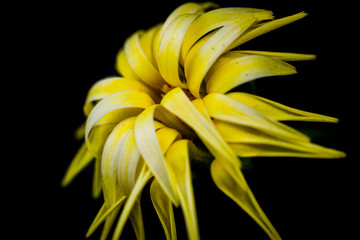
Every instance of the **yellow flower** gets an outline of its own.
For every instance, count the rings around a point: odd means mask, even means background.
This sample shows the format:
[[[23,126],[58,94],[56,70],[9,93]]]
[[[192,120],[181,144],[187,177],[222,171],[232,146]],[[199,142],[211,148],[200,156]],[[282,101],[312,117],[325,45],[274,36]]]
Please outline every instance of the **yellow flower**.
[[[129,217],[133,226],[137,239],[145,239],[140,197],[146,183],[151,182],[150,192],[152,201],[163,227],[167,239],[176,239],[176,232],[173,208],[180,206],[183,212],[188,236],[191,240],[200,239],[191,175],[190,160],[211,162],[211,175],[217,187],[240,206],[266,232],[270,239],[281,239],[279,235],[257,202],[242,173],[241,157],[271,156],[313,158],[338,158],[346,156],[343,152],[323,147],[313,143],[304,134],[282,123],[282,121],[303,121],[338,122],[336,118],[298,110],[252,94],[236,91],[237,86],[262,77],[295,74],[296,68],[286,62],[315,59],[315,55],[305,54],[242,50],[237,47],[256,37],[305,17],[305,12],[275,20],[271,11],[251,8],[220,8],[214,3],[186,3],[174,10],[165,22],[145,31],[141,30],[129,37],[117,55],[116,68],[121,77],[111,77],[98,81],[89,91],[84,107],[86,123],[76,131],[79,138],[84,137],[85,141],[73,160],[62,182],[65,187],[88,164],[95,158],[95,170],[93,184],[93,195],[97,198],[103,192],[104,202],[88,231],[88,237],[105,221],[101,238],[107,237],[113,224],[117,223],[112,238],[118,240]]]

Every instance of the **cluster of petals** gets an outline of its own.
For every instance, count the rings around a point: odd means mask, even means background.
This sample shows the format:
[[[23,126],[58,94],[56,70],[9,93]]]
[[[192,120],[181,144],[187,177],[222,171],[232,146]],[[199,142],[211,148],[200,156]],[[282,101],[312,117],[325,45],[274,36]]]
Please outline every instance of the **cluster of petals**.
[[[113,239],[119,239],[126,223],[130,218],[137,239],[145,239],[145,234],[141,206],[141,193],[146,184],[150,184],[151,199],[168,239],[177,239],[173,207],[181,207],[189,239],[193,240],[200,239],[192,182],[191,161],[211,162],[211,175],[217,187],[240,206],[266,233],[270,239],[281,239],[279,235],[257,202],[246,181],[241,170],[241,157],[273,156],[311,158],[335,158],[344,157],[344,153],[312,143],[309,137],[283,123],[283,121],[301,121],[338,122],[335,118],[300,110],[248,93],[236,91],[238,86],[262,77],[296,74],[296,68],[287,62],[315,59],[315,55],[247,50],[240,50],[240,45],[254,38],[300,19],[307,15],[303,12],[275,20],[272,11],[250,8],[220,8],[214,3],[186,3],[174,10],[164,22],[146,30],[137,31],[126,40],[116,59],[116,68],[120,76],[105,78],[95,83],[89,91],[84,107],[86,122],[77,132],[78,138],[84,138],[84,142],[69,167],[62,182],[64,186],[70,183],[76,175],[95,158],[95,169],[93,183],[93,195],[97,197],[103,194],[104,202],[88,231],[88,237],[104,222],[101,239],[107,238],[114,224]]]

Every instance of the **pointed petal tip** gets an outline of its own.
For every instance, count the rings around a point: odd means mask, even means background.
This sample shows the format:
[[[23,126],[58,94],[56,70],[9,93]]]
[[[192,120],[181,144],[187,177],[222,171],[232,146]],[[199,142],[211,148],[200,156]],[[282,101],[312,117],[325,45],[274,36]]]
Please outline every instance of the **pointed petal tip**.
[[[338,150],[329,148],[321,147],[323,149],[317,154],[319,155],[313,157],[316,157],[326,159],[334,159],[345,158],[347,156],[346,153],[343,152]]]
[[[60,185],[63,189],[64,188],[68,186],[69,184],[69,182],[67,178],[66,177],[66,176],[61,180]]]

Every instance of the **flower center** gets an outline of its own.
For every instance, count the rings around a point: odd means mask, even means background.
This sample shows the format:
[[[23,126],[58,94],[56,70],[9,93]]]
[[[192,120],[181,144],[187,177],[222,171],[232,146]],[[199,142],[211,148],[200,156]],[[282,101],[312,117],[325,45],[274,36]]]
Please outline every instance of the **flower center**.
[[[161,98],[162,98],[170,91],[176,87],[174,87],[168,84],[164,84],[161,88],[160,90],[161,92]],[[196,99],[191,93],[188,89],[186,89],[182,88],[182,89],[189,99],[191,101]]]

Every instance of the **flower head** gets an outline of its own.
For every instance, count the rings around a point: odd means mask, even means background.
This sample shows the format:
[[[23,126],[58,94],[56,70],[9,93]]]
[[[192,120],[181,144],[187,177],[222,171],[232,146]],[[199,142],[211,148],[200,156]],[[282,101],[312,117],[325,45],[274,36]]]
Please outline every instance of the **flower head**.
[[[119,238],[129,217],[138,239],[145,239],[140,198],[142,190],[147,183],[151,182],[150,192],[152,201],[163,227],[167,239],[177,239],[173,208],[180,206],[183,212],[189,240],[200,239],[192,183],[190,161],[202,161],[211,162],[211,175],[217,187],[233,200],[258,223],[271,239],[281,239],[279,235],[257,202],[242,173],[242,157],[270,156],[314,158],[343,158],[345,153],[313,144],[306,135],[282,123],[284,121],[303,121],[338,122],[336,118],[298,110],[258,96],[235,90],[239,85],[263,77],[296,74],[295,67],[286,62],[315,59],[315,55],[247,50],[238,50],[240,45],[256,37],[300,19],[306,16],[304,12],[274,20],[272,11],[250,8],[219,8],[215,3],[186,3],[174,10],[164,22],[144,31],[136,32],[128,38],[116,58],[116,69],[122,77],[110,77],[96,82],[89,91],[84,107],[86,122],[77,132],[78,137],[84,137],[85,141],[73,160],[62,182],[65,187],[87,165],[95,158],[95,170],[92,193],[96,197],[103,193],[104,203],[89,229],[88,236],[104,222],[102,239],[107,237],[113,224],[116,223],[113,239]]]

